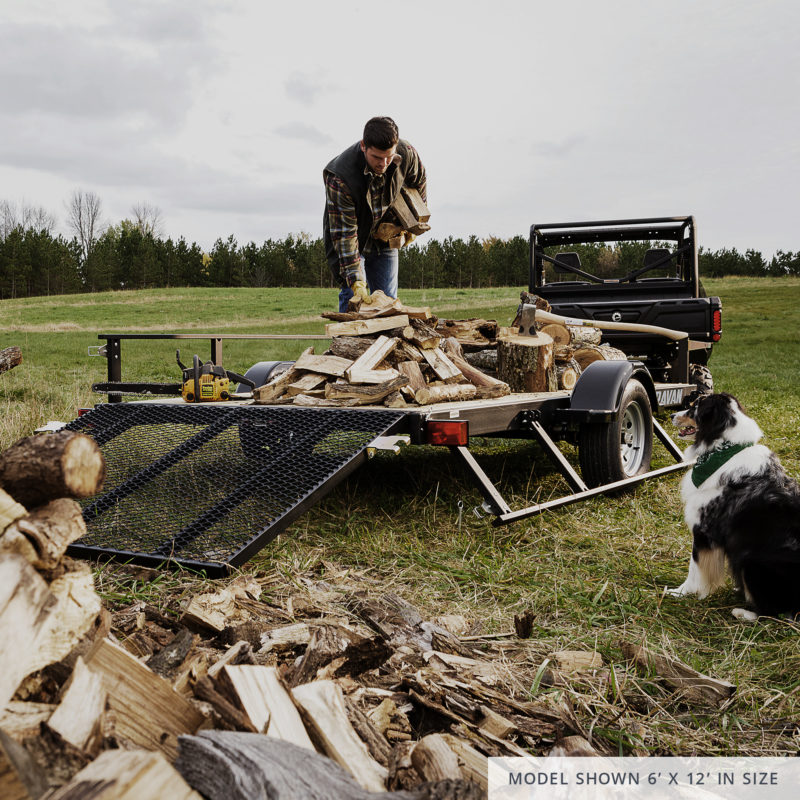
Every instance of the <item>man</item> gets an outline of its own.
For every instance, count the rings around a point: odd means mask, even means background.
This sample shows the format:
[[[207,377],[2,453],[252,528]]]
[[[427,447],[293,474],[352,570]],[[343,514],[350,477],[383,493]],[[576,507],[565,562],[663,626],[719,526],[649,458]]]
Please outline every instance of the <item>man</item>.
[[[389,117],[374,117],[366,123],[362,139],[331,160],[322,173],[326,188],[326,208],[323,227],[324,242],[329,267],[340,285],[339,310],[346,312],[349,300],[355,295],[368,304],[371,292],[381,290],[388,296],[396,298],[398,289],[398,250],[373,237],[374,229],[403,187],[416,188],[426,201],[426,173],[418,155],[410,143],[399,139],[397,125]],[[414,238],[408,235],[406,243]]]

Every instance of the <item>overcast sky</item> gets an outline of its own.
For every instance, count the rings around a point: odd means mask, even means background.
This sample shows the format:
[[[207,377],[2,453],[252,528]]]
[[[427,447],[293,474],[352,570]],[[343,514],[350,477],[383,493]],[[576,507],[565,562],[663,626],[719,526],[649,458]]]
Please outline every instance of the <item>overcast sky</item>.
[[[242,243],[304,231],[319,237],[324,197],[320,172],[329,159],[359,139],[365,120],[374,115],[391,115],[427,166],[432,236],[527,236],[531,223],[694,213],[705,247],[758,248],[768,257],[778,249],[800,251],[800,1],[683,0],[441,1],[261,1],[0,0],[0,199],[47,207],[65,232],[65,202],[75,188],[96,192],[111,223],[130,215],[131,205],[145,201],[161,208],[166,232],[210,248],[216,238],[233,235]]]

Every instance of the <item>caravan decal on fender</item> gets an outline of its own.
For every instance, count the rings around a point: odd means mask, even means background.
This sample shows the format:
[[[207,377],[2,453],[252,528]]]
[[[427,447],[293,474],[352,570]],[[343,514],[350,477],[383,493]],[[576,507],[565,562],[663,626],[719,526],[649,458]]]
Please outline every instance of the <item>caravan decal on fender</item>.
[[[681,403],[683,399],[683,389],[663,389],[657,391],[656,394],[659,406],[666,406],[677,405]]]

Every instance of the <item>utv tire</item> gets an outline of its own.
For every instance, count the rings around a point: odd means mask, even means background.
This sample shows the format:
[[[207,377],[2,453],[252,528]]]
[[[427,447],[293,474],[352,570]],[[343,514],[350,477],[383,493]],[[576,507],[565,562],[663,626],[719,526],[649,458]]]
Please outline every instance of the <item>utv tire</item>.
[[[642,474],[650,469],[653,441],[652,411],[647,391],[638,380],[633,379],[628,382],[624,389],[617,417],[609,422],[583,424],[579,433],[579,460],[583,479],[590,488]]]
[[[685,407],[687,407],[700,397],[713,393],[714,389],[713,377],[709,369],[705,365],[697,364],[691,364],[689,368],[689,373],[688,382],[695,385],[696,388],[686,397],[685,403]]]

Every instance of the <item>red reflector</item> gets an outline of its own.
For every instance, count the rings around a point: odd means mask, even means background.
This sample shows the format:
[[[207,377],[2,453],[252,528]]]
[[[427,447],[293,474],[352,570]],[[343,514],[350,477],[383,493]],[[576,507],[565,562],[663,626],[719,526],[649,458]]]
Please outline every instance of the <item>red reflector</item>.
[[[721,310],[715,310],[713,314],[713,330],[716,332],[721,332]]]
[[[464,421],[429,421],[426,426],[426,432],[427,442],[432,445],[459,446],[466,446],[468,443],[468,423],[465,419]]]
[[[80,417],[92,410],[94,410],[91,408],[78,408],[77,411],[77,416]]]

